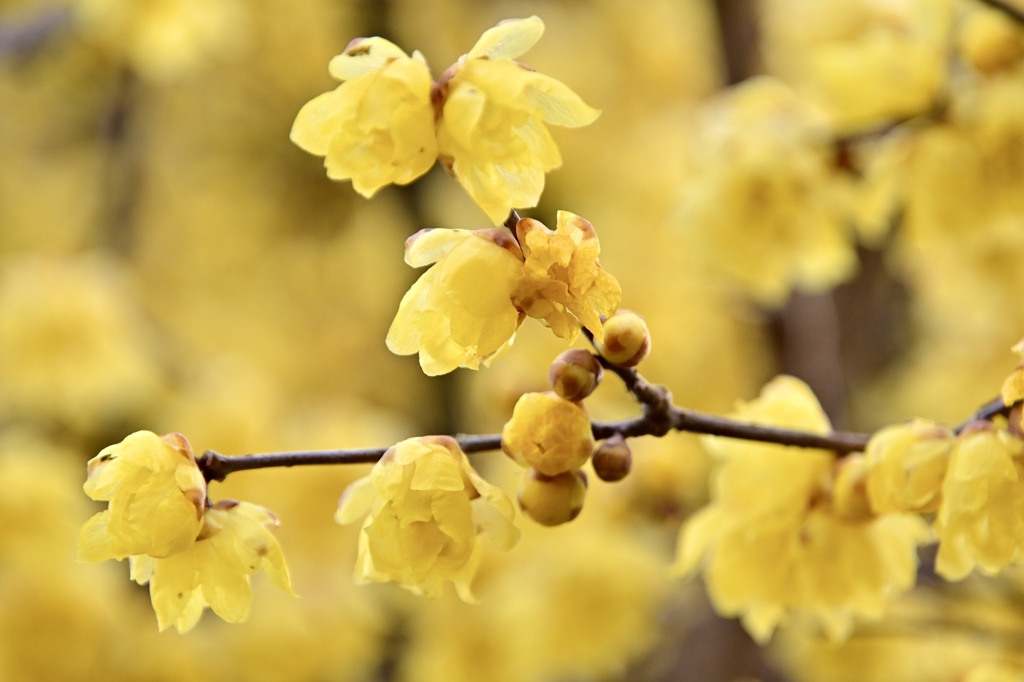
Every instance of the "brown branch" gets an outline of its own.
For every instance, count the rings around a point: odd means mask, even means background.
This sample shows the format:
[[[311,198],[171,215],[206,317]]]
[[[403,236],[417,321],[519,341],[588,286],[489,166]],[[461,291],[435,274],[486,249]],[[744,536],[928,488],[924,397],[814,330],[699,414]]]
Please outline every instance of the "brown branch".
[[[999,11],[1006,15],[1017,22],[1024,23],[1024,10],[1017,7],[1004,0],[979,0],[979,2]]]
[[[953,429],[955,434],[959,434],[974,421],[989,421],[998,416],[1008,416],[1010,411],[1013,406],[1005,404],[1000,396],[994,399],[982,406],[968,419]]]

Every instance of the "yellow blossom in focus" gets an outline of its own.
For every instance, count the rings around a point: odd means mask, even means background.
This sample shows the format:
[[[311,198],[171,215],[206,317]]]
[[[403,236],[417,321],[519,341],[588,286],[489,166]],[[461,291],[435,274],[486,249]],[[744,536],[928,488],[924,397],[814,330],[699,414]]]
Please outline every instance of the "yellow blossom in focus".
[[[552,231],[537,220],[521,219],[515,229],[525,257],[523,276],[512,296],[516,306],[530,316],[542,320],[556,335],[570,343],[574,342],[582,326],[591,331],[599,341],[603,335],[601,317],[613,314],[621,300],[621,288],[617,280],[599,265],[600,244],[594,226],[586,219],[566,211],[558,211],[556,231]]]
[[[289,574],[280,546],[271,531],[278,526],[278,519],[268,510],[247,502],[220,501],[204,513],[202,530],[194,543],[185,550],[163,558],[148,556],[131,556],[131,579],[142,585],[149,583],[151,598],[161,632],[172,625],[180,632],[186,632],[198,622],[204,608],[208,606],[225,621],[235,623],[243,621],[249,614],[251,598],[250,576],[263,568],[275,584],[287,593],[292,593]]]
[[[595,445],[590,422],[586,409],[580,404],[564,400],[553,393],[526,393],[517,401],[511,418],[504,426],[502,432],[502,449],[520,466],[533,468],[547,476],[554,476],[581,467],[591,455]]]
[[[397,582],[414,593],[434,597],[440,596],[444,581],[452,580],[462,600],[474,601],[470,586],[480,562],[482,548],[477,538],[481,529],[499,549],[508,550],[519,540],[519,531],[514,524],[514,508],[507,494],[478,475],[454,439],[444,436],[407,439],[390,448],[367,476],[349,485],[341,499],[334,520],[349,525],[366,514],[359,540],[356,574],[358,582]]]
[[[996,575],[1019,558],[1024,547],[1024,467],[1018,458],[1024,450],[1024,440],[993,427],[971,431],[960,436],[951,456],[942,489],[942,501],[934,524],[940,541],[935,571],[948,580],[954,581],[964,579],[975,567],[987,575]]]
[[[954,442],[952,433],[946,428],[924,420],[915,420],[908,423],[887,427],[874,434],[866,448],[865,455],[868,470],[866,483],[872,509],[876,513],[910,512],[931,513],[938,509],[943,481]]]
[[[579,96],[558,80],[538,73],[514,60],[532,47],[543,33],[544,24],[537,16],[507,21],[485,32],[475,46],[450,69],[440,83],[443,101],[437,132],[438,148],[442,163],[496,224],[503,222],[512,208],[536,206],[544,187],[545,173],[561,165],[561,156],[545,124],[569,127],[579,127],[593,122],[601,112],[586,105]]]
[[[354,41],[329,63],[331,75],[343,82],[338,88],[315,98],[301,108],[291,130],[291,140],[308,152],[324,157],[328,177],[337,180],[351,179],[355,190],[368,199],[387,184],[407,184],[428,171],[438,155],[434,132],[434,110],[431,101],[432,80],[427,65],[419,52],[410,57],[399,48],[383,38],[374,37]]]
[[[846,191],[832,163],[832,142],[821,113],[779,81],[765,77],[747,80],[707,107],[689,156],[690,168],[682,190],[677,218],[684,241],[684,247],[721,282],[764,305],[782,306],[793,289],[822,292],[851,276],[858,264],[848,223]]]
[[[386,344],[393,353],[404,355],[418,353],[421,366],[426,375],[444,374],[460,367],[479,369],[511,344],[518,328],[527,315],[540,318],[560,337],[573,341],[584,325],[600,339],[602,335],[600,316],[613,312],[622,295],[617,280],[602,269],[597,259],[601,248],[592,225],[583,218],[560,210],[557,231],[552,232],[535,220],[522,219],[517,230],[523,247],[504,229],[464,230],[422,230],[406,240],[405,261],[414,268],[434,264],[405,294],[387,335]]]
[[[507,233],[497,230],[423,230],[406,241],[405,261],[414,268],[436,263],[415,282],[403,298],[385,341],[392,352],[402,355],[418,353],[422,369],[428,375],[444,374],[460,366],[476,369],[511,343],[523,317],[510,300],[521,277],[523,262],[518,247]]]
[[[747,631],[759,642],[767,642],[776,626],[793,616],[813,618],[833,640],[848,636],[855,617],[874,619],[882,617],[888,598],[915,585],[917,561],[916,545],[929,537],[927,526],[915,515],[867,516],[867,500],[855,500],[863,465],[850,467],[847,481],[836,480],[837,500],[828,497],[833,481],[834,454],[822,451],[705,437],[712,452],[724,460],[713,478],[712,502],[689,520],[681,532],[676,572],[688,576],[702,567],[708,592],[717,611],[726,616],[740,615]],[[790,377],[781,377],[768,384],[759,399],[741,407],[734,419],[756,423],[797,428],[827,434],[830,425],[807,385]]]
[[[88,479],[84,485],[86,494],[94,500],[109,501],[109,508],[88,520],[79,534],[78,557],[84,561],[120,560],[131,555],[168,556],[185,550],[191,546],[200,532],[206,498],[206,482],[196,463],[189,443],[178,433],[160,437],[146,430],[129,435],[119,444],[107,447],[88,463]]]
[[[216,57],[237,51],[244,42],[250,24],[245,4],[237,0],[77,0],[74,8],[76,20],[83,34],[112,52],[122,55],[141,76],[156,80],[165,80],[193,70]]]

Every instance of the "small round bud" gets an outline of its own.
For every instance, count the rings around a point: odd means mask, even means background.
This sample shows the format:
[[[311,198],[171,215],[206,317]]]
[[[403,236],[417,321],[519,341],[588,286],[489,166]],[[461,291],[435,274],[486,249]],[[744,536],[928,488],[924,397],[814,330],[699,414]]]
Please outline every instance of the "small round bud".
[[[972,13],[967,19],[960,35],[959,46],[962,56],[972,67],[984,74],[990,74],[1013,67],[1024,55],[1024,36],[1012,20],[993,10],[980,9]]]
[[[620,309],[603,323],[603,340],[595,343],[601,355],[610,362],[621,367],[632,367],[637,365],[649,354],[651,345],[650,333],[644,320],[638,313],[624,309]]]
[[[548,377],[553,390],[561,398],[571,401],[579,401],[589,396],[596,388],[603,378],[604,370],[595,356],[591,353],[582,349],[571,349],[561,353],[551,364]]]
[[[608,482],[615,482],[623,479],[630,472],[632,461],[632,454],[629,446],[621,434],[615,434],[600,444],[592,455],[592,464],[596,475],[602,480]]]
[[[518,489],[517,498],[520,507],[524,514],[541,525],[554,526],[569,522],[577,517],[582,510],[587,486],[586,474],[579,470],[567,471],[554,476],[547,476],[531,468],[524,477]]]

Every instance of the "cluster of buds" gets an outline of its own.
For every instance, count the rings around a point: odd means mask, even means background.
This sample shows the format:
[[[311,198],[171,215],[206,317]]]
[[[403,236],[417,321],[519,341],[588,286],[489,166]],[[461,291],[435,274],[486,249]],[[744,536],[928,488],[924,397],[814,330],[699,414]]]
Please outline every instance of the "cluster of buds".
[[[605,371],[595,354],[581,349],[570,349],[560,354],[551,365],[549,371],[550,392],[525,394],[520,398],[502,432],[502,449],[515,462],[527,469],[518,491],[517,499],[523,513],[538,523],[547,526],[559,525],[575,519],[582,510],[587,487],[587,474],[581,469],[590,459],[598,477],[606,481],[619,481],[628,473],[632,457],[624,438],[620,434],[609,438],[596,448],[589,416],[582,402],[597,388]]]

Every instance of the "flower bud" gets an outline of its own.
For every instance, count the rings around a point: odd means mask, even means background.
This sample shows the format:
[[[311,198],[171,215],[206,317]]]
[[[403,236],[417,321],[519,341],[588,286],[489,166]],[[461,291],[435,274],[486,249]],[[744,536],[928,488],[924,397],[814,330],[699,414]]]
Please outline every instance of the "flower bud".
[[[533,468],[550,477],[581,467],[588,460],[595,446],[589,417],[582,405],[565,400],[550,392],[546,393],[527,393],[520,397],[513,411],[512,417],[505,425],[502,431],[502,450],[521,466]]]
[[[563,399],[571,401],[581,400],[589,396],[596,388],[602,379],[604,371],[597,358],[591,353],[582,349],[570,349],[557,356],[550,366],[548,378],[554,392]]]
[[[633,367],[640,363],[650,352],[651,342],[649,331],[645,322],[639,314],[625,309],[620,309],[603,323],[604,339],[596,343],[598,350],[603,357],[613,364],[623,367]]]
[[[531,468],[524,477],[518,489],[517,499],[524,514],[539,524],[546,526],[556,526],[570,521],[576,518],[582,509],[588,482],[585,473],[578,469],[561,473],[554,476],[547,476]]]
[[[960,35],[959,46],[962,56],[973,68],[985,74],[990,74],[1010,68],[1024,56],[1024,37],[1013,21],[996,11],[982,9],[974,12],[968,17]]]
[[[621,434],[615,434],[600,444],[593,454],[591,461],[596,475],[602,480],[608,482],[615,482],[623,479],[630,472],[632,461],[632,454],[629,446]]]

